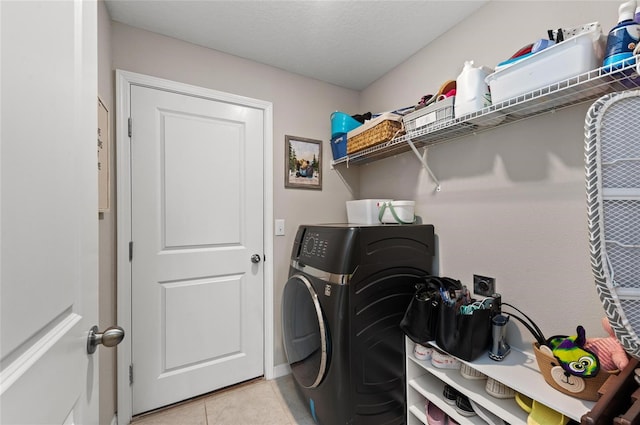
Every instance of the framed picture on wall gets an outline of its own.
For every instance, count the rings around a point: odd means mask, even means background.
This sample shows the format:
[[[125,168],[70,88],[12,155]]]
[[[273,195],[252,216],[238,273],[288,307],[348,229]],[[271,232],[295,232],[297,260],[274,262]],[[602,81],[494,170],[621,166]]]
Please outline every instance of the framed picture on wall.
[[[285,135],[285,187],[290,188],[311,189],[318,190],[322,190],[322,141]]]

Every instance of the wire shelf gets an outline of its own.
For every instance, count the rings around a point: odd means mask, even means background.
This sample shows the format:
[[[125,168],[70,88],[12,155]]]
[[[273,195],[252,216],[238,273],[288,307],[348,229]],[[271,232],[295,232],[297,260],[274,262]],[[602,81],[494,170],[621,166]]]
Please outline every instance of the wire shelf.
[[[636,61],[640,56],[635,56],[625,61],[614,70],[599,68],[524,94],[460,117],[426,125],[399,137],[333,161],[332,165],[345,164],[360,165],[406,152],[412,149],[411,143],[417,148],[435,145],[472,134],[487,131],[504,125],[592,100],[611,92],[624,91],[640,87],[640,77],[636,71]]]

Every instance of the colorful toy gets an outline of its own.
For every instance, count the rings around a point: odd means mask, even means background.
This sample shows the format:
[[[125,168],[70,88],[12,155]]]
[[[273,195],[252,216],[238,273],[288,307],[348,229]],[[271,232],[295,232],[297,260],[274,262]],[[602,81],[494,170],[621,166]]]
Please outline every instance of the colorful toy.
[[[568,373],[575,376],[586,378],[595,376],[598,372],[600,367],[598,357],[592,352],[585,349],[586,335],[584,328],[581,326],[577,326],[577,336],[555,336],[548,339],[547,345],[551,350],[554,356],[559,362],[561,367]]]

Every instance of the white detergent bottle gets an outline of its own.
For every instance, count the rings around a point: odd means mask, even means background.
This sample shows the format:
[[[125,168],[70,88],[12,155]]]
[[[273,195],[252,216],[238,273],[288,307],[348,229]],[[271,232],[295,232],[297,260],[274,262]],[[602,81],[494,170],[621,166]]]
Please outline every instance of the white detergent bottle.
[[[456,118],[474,112],[491,105],[491,97],[488,84],[486,84],[485,78],[494,71],[486,66],[475,67],[473,61],[465,61],[464,66],[462,71],[456,80],[456,94],[454,110],[454,114]]]

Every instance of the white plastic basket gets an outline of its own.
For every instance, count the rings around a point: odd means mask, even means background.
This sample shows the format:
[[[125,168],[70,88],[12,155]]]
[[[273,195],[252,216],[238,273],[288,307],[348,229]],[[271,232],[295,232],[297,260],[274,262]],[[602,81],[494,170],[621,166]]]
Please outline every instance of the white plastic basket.
[[[493,105],[504,101],[564,80],[594,69],[600,66],[603,54],[601,25],[595,24],[590,26],[588,31],[583,32],[576,36],[531,55],[505,68],[497,70],[485,78],[489,86]]]
[[[378,203],[391,201],[388,199],[363,199],[361,200],[346,201],[348,223],[353,224],[379,224],[378,211],[379,213]]]
[[[404,124],[407,131],[413,131],[419,128],[445,121],[450,120],[454,118],[454,104],[455,96],[452,96],[438,101],[428,106],[408,114],[403,117]]]
[[[378,203],[378,217],[380,222],[383,223],[411,224],[415,222],[415,215],[414,213],[415,201],[387,201]]]

